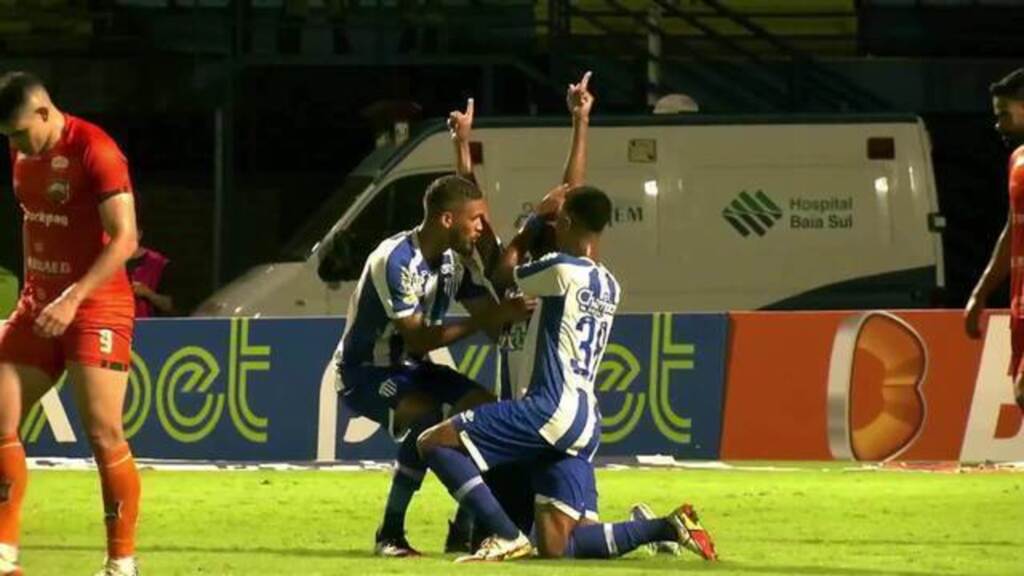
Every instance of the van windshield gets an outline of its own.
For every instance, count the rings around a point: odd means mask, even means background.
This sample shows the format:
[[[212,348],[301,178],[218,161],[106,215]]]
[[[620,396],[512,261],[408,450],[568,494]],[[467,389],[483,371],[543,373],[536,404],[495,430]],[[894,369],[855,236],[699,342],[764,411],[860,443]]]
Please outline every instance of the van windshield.
[[[340,188],[334,192],[330,196],[299,230],[281,252],[282,259],[293,261],[302,261],[306,259],[318,242],[322,241],[333,226],[367,187],[419,145],[424,137],[446,128],[443,121],[431,121],[418,124],[414,129],[411,137],[399,146],[389,145],[378,147],[361,161],[349,174]]]
[[[371,175],[353,173],[346,178],[341,188],[335,191],[305,223],[282,251],[283,258],[289,261],[301,261],[307,258],[316,244],[321,241],[354,201],[374,180]]]

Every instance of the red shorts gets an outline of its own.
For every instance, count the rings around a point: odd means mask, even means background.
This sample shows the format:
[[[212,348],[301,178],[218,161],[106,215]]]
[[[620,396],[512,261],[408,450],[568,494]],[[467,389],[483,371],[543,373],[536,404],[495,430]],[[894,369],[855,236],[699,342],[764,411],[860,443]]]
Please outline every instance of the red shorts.
[[[42,370],[55,380],[63,373],[67,362],[125,372],[130,370],[134,321],[131,315],[115,314],[100,314],[93,310],[86,313],[80,312],[62,335],[54,338],[44,338],[34,334],[33,325],[36,316],[28,313],[25,307],[19,307],[0,327],[0,362],[30,366]]]

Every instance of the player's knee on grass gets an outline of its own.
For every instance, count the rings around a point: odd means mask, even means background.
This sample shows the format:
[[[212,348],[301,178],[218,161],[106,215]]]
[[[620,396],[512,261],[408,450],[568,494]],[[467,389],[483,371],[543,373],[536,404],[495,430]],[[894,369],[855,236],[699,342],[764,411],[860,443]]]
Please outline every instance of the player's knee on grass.
[[[563,558],[573,530],[579,522],[553,506],[545,505],[535,505],[535,523],[538,553],[542,558]]]

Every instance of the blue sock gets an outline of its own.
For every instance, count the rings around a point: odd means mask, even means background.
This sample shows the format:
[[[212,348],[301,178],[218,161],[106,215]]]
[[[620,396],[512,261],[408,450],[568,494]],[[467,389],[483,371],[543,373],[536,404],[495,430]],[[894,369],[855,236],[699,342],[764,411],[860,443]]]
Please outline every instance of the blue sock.
[[[469,536],[473,529],[474,521],[475,517],[472,511],[466,503],[459,503],[453,522],[454,529],[460,534]]]
[[[572,532],[563,556],[578,558],[608,558],[624,555],[645,544],[664,541],[675,541],[676,532],[673,526],[666,519],[654,519],[623,522],[612,524],[597,524],[579,525]]]
[[[499,538],[514,539],[521,532],[503,510],[481,477],[478,469],[469,457],[456,449],[445,447],[436,447],[426,455],[427,463],[457,501],[471,510],[478,521],[486,524]]]
[[[426,464],[419,455],[416,445],[416,440],[422,431],[440,421],[441,416],[440,413],[425,417],[410,427],[398,450],[397,463],[385,509],[384,519],[380,531],[382,538],[397,538],[404,535],[406,513],[414,495],[421,487],[426,471]]]

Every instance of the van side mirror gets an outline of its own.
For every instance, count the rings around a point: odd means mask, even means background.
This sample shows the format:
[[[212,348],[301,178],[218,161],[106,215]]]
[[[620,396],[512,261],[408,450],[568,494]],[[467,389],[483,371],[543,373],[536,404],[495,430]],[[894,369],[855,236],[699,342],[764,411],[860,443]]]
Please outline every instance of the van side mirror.
[[[321,260],[317,271],[319,276],[324,282],[333,283],[344,281],[358,280],[361,270],[361,266],[365,258],[358,258],[351,234],[347,231],[339,231],[330,241],[330,243],[322,253]]]

